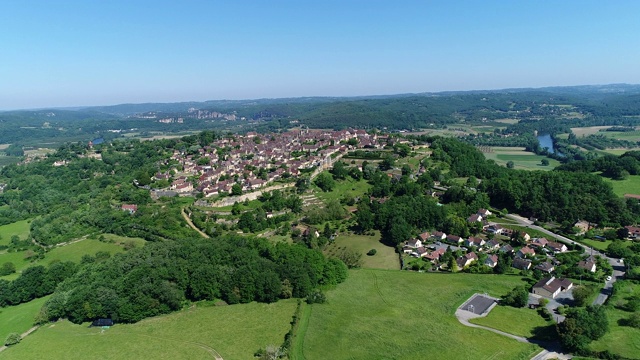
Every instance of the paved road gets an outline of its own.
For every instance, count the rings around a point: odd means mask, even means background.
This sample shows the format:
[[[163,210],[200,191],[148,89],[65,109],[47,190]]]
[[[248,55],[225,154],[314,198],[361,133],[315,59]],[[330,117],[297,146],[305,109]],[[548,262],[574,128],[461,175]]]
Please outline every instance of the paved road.
[[[548,230],[536,225],[530,220],[515,214],[508,214],[507,217],[518,222],[522,226],[536,230],[548,235],[564,243],[577,245],[583,248],[588,253],[595,256],[599,256],[607,260],[614,270],[613,275],[611,280],[606,282],[600,293],[594,301],[592,305],[602,305],[611,294],[612,292],[613,285],[618,278],[623,278],[624,274],[624,265],[618,262],[620,260],[613,258],[611,258],[600,252],[594,249],[575,241],[561,235],[556,234]]]

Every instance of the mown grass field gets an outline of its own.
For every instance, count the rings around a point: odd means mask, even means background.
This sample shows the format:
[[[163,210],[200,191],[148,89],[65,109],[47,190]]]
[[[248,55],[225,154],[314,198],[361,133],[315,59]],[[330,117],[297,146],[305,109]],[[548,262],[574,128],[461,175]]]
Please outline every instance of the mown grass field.
[[[33,327],[34,319],[42,306],[50,296],[40,298],[15,306],[0,308],[0,340],[4,345],[4,341],[9,334],[14,332],[22,334]]]
[[[338,252],[342,248],[347,248],[362,254],[363,268],[387,269],[396,270],[400,268],[399,258],[394,248],[383,244],[380,240],[380,235],[379,231],[375,231],[375,236],[340,233],[335,240],[333,244],[328,245],[325,254],[330,254]],[[376,254],[372,256],[365,255],[370,249],[376,249]]]
[[[193,307],[173,314],[147,319],[135,324],[117,324],[109,329],[89,328],[88,324],[76,325],[65,320],[44,326],[26,338],[19,344],[0,353],[0,359],[37,359],[64,360],[103,359],[107,360],[132,359],[183,359],[187,360],[212,359],[213,355],[208,349],[214,349],[226,360],[239,360],[254,359],[253,355],[256,351],[269,345],[281,345],[288,330],[296,307],[296,300],[292,299],[270,304],[255,303],[226,306]]]
[[[581,127],[571,128],[571,131],[577,136],[575,137],[579,137],[597,134],[605,134],[608,132],[600,132],[600,130],[606,129],[612,127],[610,126],[593,126],[589,127]]]
[[[553,325],[553,322],[546,321],[534,310],[527,308],[516,308],[508,306],[495,306],[486,317],[471,319],[470,322],[500,330],[512,334],[529,338],[534,337],[540,329]],[[519,319],[516,321],[513,319]]]
[[[557,160],[548,158],[544,156],[536,154],[532,152],[525,151],[525,149],[520,147],[491,147],[492,152],[483,153],[487,159],[493,160],[498,164],[504,166],[511,160],[514,164],[514,168],[528,170],[551,170],[560,164]],[[550,162],[548,166],[542,166],[541,163],[542,159],[546,159]]]
[[[318,198],[326,201],[331,200],[339,200],[345,196],[358,197],[363,195],[371,186],[364,180],[357,181],[350,177],[348,177],[344,180],[336,181],[336,184],[333,190],[328,192],[324,192],[314,185],[312,185],[315,194]]]
[[[640,194],[640,175],[630,175],[627,179],[621,180],[613,180],[604,176],[603,179],[611,184],[613,188],[614,193],[619,196],[624,196],[624,194]]]
[[[30,230],[30,220],[22,220],[9,224],[0,226],[0,245],[8,245],[12,236],[16,235],[20,237],[20,239],[25,239],[28,237]]]
[[[640,294],[640,285],[632,283],[631,281],[623,281],[624,285],[621,291],[615,293],[608,303],[607,314],[609,322],[609,332],[600,339],[590,344],[590,349],[597,351],[601,351],[608,350],[629,359],[640,359],[640,329],[619,325],[618,321],[629,317],[631,313],[614,307],[617,303],[624,304],[628,296],[635,294]]]
[[[638,142],[636,141],[640,141],[640,130],[635,131],[623,132],[619,132],[611,131],[598,133],[604,135],[607,137],[622,140],[633,141]]]
[[[327,292],[327,303],[313,305],[305,338],[294,343],[304,343],[302,351],[295,349],[293,359],[427,359],[528,359],[541,349],[536,346],[522,343],[485,330],[467,327],[460,324],[454,315],[456,308],[476,292],[486,292],[495,296],[502,295],[521,282],[519,277],[491,275],[457,274],[441,274],[380,270],[361,269],[350,271],[349,278],[335,289]]]

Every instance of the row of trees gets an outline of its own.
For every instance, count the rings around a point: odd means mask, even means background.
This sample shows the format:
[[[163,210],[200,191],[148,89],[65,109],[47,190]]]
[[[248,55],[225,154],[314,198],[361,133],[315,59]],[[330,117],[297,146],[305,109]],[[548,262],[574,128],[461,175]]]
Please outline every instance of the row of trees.
[[[0,279],[0,307],[19,304],[53,293],[57,285],[64,280],[76,273],[78,266],[72,262],[57,262],[52,264],[47,268],[40,265],[30,267],[24,270],[18,278],[12,281]]]

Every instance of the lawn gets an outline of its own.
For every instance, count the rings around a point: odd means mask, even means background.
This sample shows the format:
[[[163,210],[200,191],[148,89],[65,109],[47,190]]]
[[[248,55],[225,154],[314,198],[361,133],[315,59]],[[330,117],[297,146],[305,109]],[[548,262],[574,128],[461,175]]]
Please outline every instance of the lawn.
[[[304,343],[303,357],[296,356],[291,359],[423,359],[427,358],[442,359],[529,359],[541,349],[536,346],[522,343],[485,330],[467,327],[460,324],[454,315],[456,308],[476,292],[485,292],[498,297],[522,282],[519,277],[492,275],[423,273],[399,271],[361,269],[350,271],[348,279],[334,290],[327,292],[327,303],[313,305],[305,338],[294,343]],[[301,354],[297,348],[293,354]]]
[[[607,314],[609,322],[609,332],[600,339],[594,342],[590,346],[591,350],[600,351],[608,350],[625,358],[640,359],[640,329],[619,325],[618,321],[629,317],[631,313],[614,307],[618,302],[625,303],[625,298],[633,294],[640,294],[640,285],[634,284],[630,281],[621,281],[624,285],[621,290],[614,294],[610,301],[607,310]]]
[[[0,226],[0,245],[8,245],[12,236],[16,235],[20,237],[20,239],[25,239],[28,237],[30,230],[30,220],[24,220],[16,222],[9,224]]]
[[[15,306],[0,308],[0,340],[3,344],[8,334],[15,332],[20,334],[30,329],[33,325],[34,319],[37,314],[44,303],[49,297],[48,296]]]
[[[325,200],[340,200],[343,196],[348,195],[352,197],[359,197],[363,195],[371,186],[364,180],[357,181],[350,177],[344,180],[336,181],[336,184],[333,190],[328,192],[324,192],[314,185],[312,187],[315,191],[315,195],[319,198]]]
[[[529,338],[534,337],[539,329],[553,324],[553,322],[547,322],[534,310],[527,308],[516,308],[508,306],[497,306],[485,317],[477,318],[470,320],[470,322],[500,330],[512,334]],[[516,321],[513,319],[519,319]]]
[[[613,180],[606,177],[602,177],[604,181],[611,183],[614,193],[619,196],[624,196],[624,194],[640,194],[640,175],[630,175],[624,180]]]
[[[346,233],[340,233],[335,240],[333,244],[329,245],[325,251],[325,254],[334,254],[342,248],[347,248],[362,254],[363,268],[389,269],[396,270],[400,268],[399,257],[394,248],[384,244],[380,240],[380,232],[374,231],[375,236],[350,234]],[[370,249],[376,249],[376,254],[372,256],[365,255]]]
[[[551,170],[560,164],[557,160],[548,158],[544,156],[535,154],[536,153],[525,151],[525,148],[513,147],[491,147],[492,152],[484,153],[486,158],[494,160],[497,164],[505,166],[511,160],[514,164],[514,168],[528,170]],[[542,159],[546,159],[550,162],[548,166],[542,166],[541,163]]]
[[[281,345],[289,328],[296,306],[296,300],[290,299],[271,304],[254,303],[228,306],[203,306],[193,307],[173,314],[147,319],[135,324],[117,324],[110,329],[90,328],[86,324],[78,325],[63,321],[44,326],[14,347],[0,353],[0,359],[62,359],[66,360],[94,358],[108,359],[212,359],[212,354],[209,349],[214,349],[225,360],[238,360],[253,359],[253,355],[256,351],[269,345]]]

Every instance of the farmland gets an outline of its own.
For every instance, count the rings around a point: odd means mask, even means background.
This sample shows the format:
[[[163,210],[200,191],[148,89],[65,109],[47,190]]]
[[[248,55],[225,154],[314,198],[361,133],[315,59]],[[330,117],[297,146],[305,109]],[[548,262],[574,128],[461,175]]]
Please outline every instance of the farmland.
[[[269,345],[281,345],[288,330],[296,307],[296,300],[291,299],[269,304],[255,303],[227,306],[213,306],[209,304],[200,304],[173,314],[147,319],[135,324],[117,324],[109,329],[91,328],[87,324],[76,325],[66,321],[61,321],[44,326],[12,348],[0,353],[0,359],[84,359],[89,358],[114,359],[211,359],[215,351],[226,360],[238,360],[251,359],[256,351]]]
[[[514,168],[528,170],[551,170],[560,164],[556,159],[550,159],[544,156],[535,154],[535,153],[526,151],[521,147],[491,147],[489,151],[485,151],[484,154],[487,159],[494,160],[497,164],[505,166],[511,160],[514,164]],[[550,162],[548,166],[542,166],[541,163],[542,159],[546,159]]]
[[[475,292],[486,292],[496,296],[502,295],[519,283],[519,277],[463,274],[439,274],[362,269],[350,272],[348,279],[334,290],[327,292],[327,304],[312,305],[308,326],[303,340],[298,340],[304,344],[303,355],[305,359],[381,359],[386,358],[403,359],[424,358],[426,349],[431,357],[447,359],[491,358],[496,359],[528,359],[540,349],[533,345],[521,343],[484,330],[466,327],[460,324],[454,314],[456,308]],[[301,354],[298,348],[293,354]]]
[[[378,231],[374,231],[375,236],[349,234],[345,233],[339,235],[331,245],[329,245],[325,253],[330,255],[339,251],[340,248],[347,248],[362,254],[363,268],[390,269],[392,270],[400,268],[398,255],[393,247],[383,244],[380,240],[380,235]],[[372,256],[365,255],[370,249],[376,249],[376,254]]]
[[[626,179],[622,180],[613,180],[604,176],[603,179],[611,184],[613,188],[614,193],[619,196],[624,196],[624,194],[640,194],[640,175],[629,175]]]

